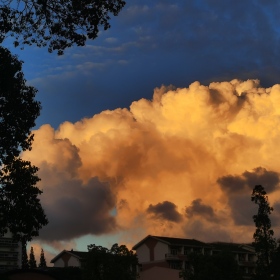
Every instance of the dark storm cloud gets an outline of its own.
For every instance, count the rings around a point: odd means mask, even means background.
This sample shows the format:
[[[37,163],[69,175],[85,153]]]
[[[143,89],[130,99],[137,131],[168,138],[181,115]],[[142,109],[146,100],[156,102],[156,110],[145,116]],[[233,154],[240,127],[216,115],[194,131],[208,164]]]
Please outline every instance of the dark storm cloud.
[[[188,218],[191,218],[195,216],[199,216],[209,220],[216,221],[218,220],[214,212],[214,210],[211,206],[204,204],[203,204],[201,199],[195,199],[197,200],[193,200],[191,206],[187,207],[186,208],[186,214]]]
[[[262,185],[265,189],[267,193],[275,191],[279,184],[279,174],[273,171],[269,171],[261,167],[256,167],[252,172],[246,171],[240,175],[230,175],[221,177],[217,181],[220,186],[222,190],[228,194],[228,201],[231,211],[233,219],[236,225],[248,225],[252,224],[252,216],[256,214],[257,208],[255,204],[251,202],[251,195],[253,188],[257,185]]]
[[[257,185],[263,185],[263,186],[267,192],[273,192],[279,184],[279,173],[272,171],[268,171],[264,168],[260,167],[256,167],[252,172],[246,171],[240,175],[229,175],[218,178],[217,181],[223,191],[230,193],[242,192],[245,190],[252,190]]]
[[[68,181],[66,177],[63,182],[59,182],[56,186],[46,188],[42,197],[42,204],[50,223],[40,231],[40,239],[47,241],[57,241],[68,240],[89,234],[95,234],[95,235],[113,232],[116,227],[115,218],[109,213],[114,209],[115,203],[115,198],[110,189],[108,184],[100,182],[97,178],[93,178],[86,184],[82,184],[82,181],[73,179]],[[39,174],[44,177],[49,176],[49,177],[58,176],[64,177],[66,174],[58,174],[52,167],[47,170],[45,165],[43,172]]]
[[[246,171],[243,174],[243,175],[247,182],[247,185],[250,186],[254,187],[256,185],[263,185],[263,186],[267,192],[272,192],[275,190],[279,183],[279,173],[272,171],[268,171],[264,168],[260,167],[254,169],[254,172],[250,172]]]
[[[272,229],[276,229],[274,228],[277,227],[279,228],[280,224],[280,201],[277,202],[272,205],[273,206],[273,210],[271,215],[270,216],[272,227]],[[278,237],[279,239],[279,236]]]
[[[239,195],[235,197],[230,197],[229,201],[229,205],[231,209],[232,217],[235,222],[236,225],[254,225],[252,216],[253,217],[257,212],[257,207],[251,200],[251,196],[247,194],[243,195]]]
[[[227,175],[222,177],[217,180],[218,184],[220,185],[223,190],[228,190],[226,191],[234,192],[243,191],[245,187],[245,183],[243,178],[241,178],[238,176]]]
[[[155,218],[167,220],[173,222],[180,222],[182,219],[182,217],[180,213],[176,210],[177,206],[173,203],[168,201],[164,201],[164,202],[154,205],[150,204],[147,210],[148,213],[152,214]]]

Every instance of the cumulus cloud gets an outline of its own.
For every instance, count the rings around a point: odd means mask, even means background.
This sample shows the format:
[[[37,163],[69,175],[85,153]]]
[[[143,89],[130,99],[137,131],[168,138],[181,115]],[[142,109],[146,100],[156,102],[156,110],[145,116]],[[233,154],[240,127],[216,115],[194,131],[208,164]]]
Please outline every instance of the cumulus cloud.
[[[180,222],[182,219],[181,214],[176,210],[177,206],[173,203],[168,201],[164,201],[164,202],[154,205],[150,204],[147,210],[148,213],[153,215],[155,218],[167,220],[173,222]]]
[[[42,202],[51,223],[41,231],[40,238],[46,242],[56,242],[73,239],[86,234],[100,235],[110,233],[118,233],[119,242],[137,242],[146,234],[162,235],[195,238],[212,241],[219,240],[247,242],[252,240],[254,228],[252,217],[257,208],[250,200],[252,190],[256,184],[262,184],[269,192],[269,200],[278,210],[280,159],[279,143],[280,135],[280,84],[269,88],[263,88],[257,80],[240,81],[233,80],[228,82],[218,82],[205,85],[195,82],[186,88],[163,87],[155,89],[153,100],[141,99],[132,103],[129,109],[108,110],[75,123],[67,122],[61,124],[57,130],[45,125],[34,131],[35,137],[32,151],[23,153],[23,157],[30,160],[40,168],[39,175],[42,179],[39,186],[43,189]]]
[[[116,229],[116,223],[114,218],[110,213],[113,209],[115,205],[115,200],[108,185],[100,182],[97,178],[93,178],[86,184],[82,184],[80,180],[65,181],[46,192],[45,200],[49,200],[45,203],[43,203],[49,220],[49,223],[40,234],[41,239],[49,241],[70,240],[84,235],[91,234],[97,235],[112,232]],[[57,196],[57,192],[64,195]],[[55,173],[53,169],[51,173]]]
[[[271,216],[271,221],[273,226],[277,226],[278,229],[280,225],[280,201],[276,201],[272,206],[273,206],[273,214]],[[279,239],[279,236],[276,237]]]
[[[273,171],[269,171],[261,167],[256,167],[251,172],[247,171],[244,172],[240,175],[229,175],[221,177],[217,181],[223,191],[227,193],[228,199],[228,204],[231,210],[231,214],[234,221],[237,225],[248,225],[252,221],[252,217],[257,211],[256,205],[252,204],[250,197],[252,190],[256,185],[262,185],[269,194],[278,189],[279,189],[279,173]]]
[[[275,190],[279,185],[280,178],[279,177],[279,173],[274,171],[267,171],[265,168],[260,167],[254,168],[252,172],[246,170],[241,176],[237,175],[229,175],[218,178],[217,182],[225,192],[243,192],[247,189],[251,190],[256,185],[263,185],[267,192],[271,192]]]
[[[217,221],[218,220],[215,213],[213,208],[209,205],[203,204],[202,200],[201,199],[197,199],[192,201],[191,206],[187,207],[186,210],[186,214],[189,219],[190,219],[194,216],[200,216],[201,218],[210,219],[213,221]]]

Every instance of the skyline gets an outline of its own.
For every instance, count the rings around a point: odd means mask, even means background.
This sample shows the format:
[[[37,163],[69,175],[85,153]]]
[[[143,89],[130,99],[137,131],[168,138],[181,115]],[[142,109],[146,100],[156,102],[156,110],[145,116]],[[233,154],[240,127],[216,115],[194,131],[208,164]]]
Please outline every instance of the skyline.
[[[250,192],[256,184],[263,184],[275,209],[272,215],[273,227],[279,236],[279,225],[276,221],[280,214],[279,185],[279,156],[277,150],[277,141],[279,137],[279,62],[279,50],[280,21],[278,14],[280,3],[268,3],[264,1],[214,1],[210,0],[194,1],[142,1],[130,0],[118,16],[111,19],[111,29],[100,32],[99,37],[84,47],[74,47],[65,51],[65,55],[48,54],[46,49],[26,46],[24,50],[14,49],[8,40],[5,44],[24,61],[23,70],[28,82],[39,90],[38,98],[43,108],[34,130],[35,138],[32,152],[22,155],[40,168],[39,175],[42,179],[39,185],[43,190],[42,204],[51,223],[41,231],[39,240],[33,242],[35,250],[41,245],[49,256],[64,249],[76,248],[86,250],[86,246],[95,242],[108,247],[116,242],[133,245],[147,234],[166,233],[180,237],[203,239],[207,230],[207,238],[219,237],[223,241],[236,240],[241,234],[244,241],[253,236],[254,228],[252,217],[256,208],[250,201]]]

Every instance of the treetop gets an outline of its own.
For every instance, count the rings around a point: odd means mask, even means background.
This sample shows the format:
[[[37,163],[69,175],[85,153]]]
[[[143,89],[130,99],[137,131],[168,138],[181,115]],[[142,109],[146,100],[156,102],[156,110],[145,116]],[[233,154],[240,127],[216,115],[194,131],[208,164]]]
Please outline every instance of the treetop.
[[[117,16],[120,11],[125,5],[125,1],[119,0],[27,0],[0,0],[0,43],[4,41],[8,36],[14,37],[14,46],[34,45],[41,47],[48,46],[48,52],[56,51],[60,56],[65,49],[73,45],[84,46],[88,39],[95,39],[98,35],[101,26],[106,31],[110,26],[110,14]]]

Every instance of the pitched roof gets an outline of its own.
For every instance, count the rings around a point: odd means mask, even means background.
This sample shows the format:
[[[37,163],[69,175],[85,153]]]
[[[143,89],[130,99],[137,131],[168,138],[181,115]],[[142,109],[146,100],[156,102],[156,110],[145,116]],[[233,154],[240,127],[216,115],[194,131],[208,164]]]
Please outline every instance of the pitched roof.
[[[213,250],[220,251],[228,251],[235,252],[244,253],[253,252],[252,247],[248,248],[249,246],[246,244],[231,243],[223,242],[211,242],[213,243],[208,243],[213,246]]]
[[[135,250],[144,243],[148,238],[152,238],[157,240],[163,243],[167,244],[171,246],[183,246],[202,247],[212,247],[206,243],[199,241],[195,239],[191,239],[179,238],[168,237],[156,236],[149,235],[147,236],[131,248],[134,250]]]
[[[66,251],[73,254],[72,255],[78,256],[80,258],[78,259],[83,259],[87,257],[88,253],[89,252],[77,251]]]
[[[88,253],[88,252],[75,251],[71,250],[72,251],[62,250],[64,251],[60,252],[57,256],[53,258],[50,262],[53,263],[59,259],[63,254],[69,254],[75,257],[80,260],[85,259]]]
[[[147,239],[152,238],[157,240],[170,246],[182,246],[199,247],[210,248],[215,251],[227,251],[236,252],[243,253],[241,252],[248,253],[249,252],[254,253],[254,247],[250,244],[231,243],[223,242],[215,242],[207,243],[194,239],[177,238],[169,237],[156,236],[148,235],[143,239],[132,247],[133,250],[135,250],[143,244]]]
[[[170,246],[171,245],[177,246],[175,245],[182,246],[182,245],[189,246],[200,246],[198,247],[204,246],[209,247],[208,244],[195,239],[189,239],[177,238],[167,237],[153,236],[153,237],[166,242],[167,244],[168,242]]]

